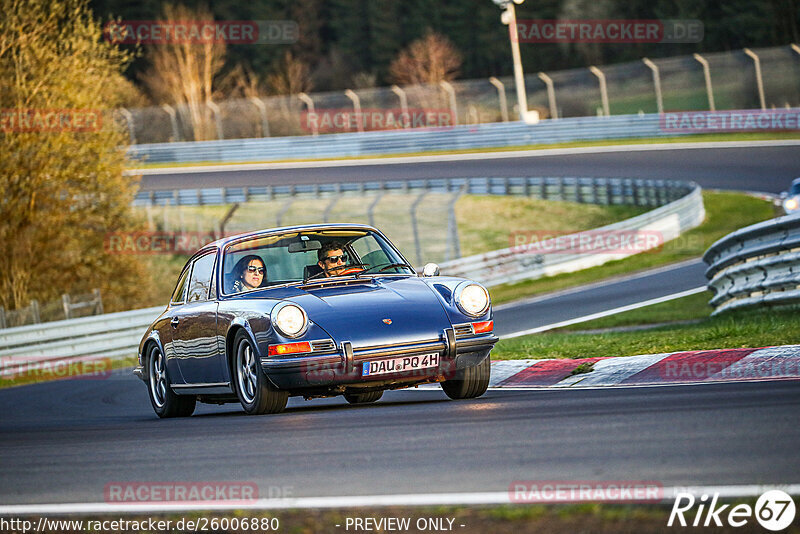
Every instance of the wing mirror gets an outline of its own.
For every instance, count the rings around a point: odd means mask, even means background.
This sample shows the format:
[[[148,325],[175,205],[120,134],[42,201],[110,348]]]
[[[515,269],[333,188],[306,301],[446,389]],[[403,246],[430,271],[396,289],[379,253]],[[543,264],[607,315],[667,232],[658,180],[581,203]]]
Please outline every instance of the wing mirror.
[[[440,272],[439,266],[435,263],[427,263],[423,269],[422,276],[426,277],[439,276]]]

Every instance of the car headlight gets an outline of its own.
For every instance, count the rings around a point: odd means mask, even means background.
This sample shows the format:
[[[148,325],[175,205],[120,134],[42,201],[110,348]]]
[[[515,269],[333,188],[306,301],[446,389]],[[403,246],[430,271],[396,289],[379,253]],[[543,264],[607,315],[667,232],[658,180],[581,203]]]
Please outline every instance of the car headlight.
[[[476,317],[483,315],[488,309],[490,302],[488,291],[479,284],[472,282],[465,282],[457,285],[454,295],[456,303],[461,310],[468,315]]]
[[[286,302],[277,305],[273,310],[271,314],[271,319],[274,326],[285,336],[294,338],[299,336],[304,333],[308,325],[308,319],[304,310],[298,305]]]
[[[783,206],[786,212],[794,211],[798,209],[799,205],[797,197],[790,197],[784,201]]]

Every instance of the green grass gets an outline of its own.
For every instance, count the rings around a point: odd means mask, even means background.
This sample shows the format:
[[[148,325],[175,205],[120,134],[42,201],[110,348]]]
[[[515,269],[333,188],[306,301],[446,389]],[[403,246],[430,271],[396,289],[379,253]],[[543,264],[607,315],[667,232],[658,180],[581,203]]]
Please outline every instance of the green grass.
[[[640,331],[595,333],[548,332],[499,341],[492,352],[493,359],[589,358],[593,357],[624,356],[681,351],[728,348],[753,348],[776,345],[793,344],[800,342],[800,317],[795,310],[758,310],[705,318],[698,323],[666,326]]]
[[[363,159],[409,157],[461,154],[505,152],[524,150],[541,150],[557,148],[572,148],[606,146],[696,142],[770,140],[800,139],[800,133],[794,132],[753,132],[747,133],[712,134],[698,134],[683,136],[644,139],[638,138],[626,138],[609,140],[587,141],[579,141],[556,143],[470,149],[445,150],[376,155],[353,156],[337,158],[328,158],[288,159],[260,161],[234,162],[205,161],[199,162],[155,163],[141,163],[137,161],[131,161],[131,167],[139,169],[150,169],[194,166],[251,164],[286,163],[305,161],[358,160]]]
[[[775,207],[769,202],[740,193],[716,192],[704,191],[703,196],[706,212],[706,220],[698,227],[685,233],[677,239],[665,243],[662,247],[589,269],[512,284],[505,284],[489,288],[494,305],[526,297],[598,281],[611,277],[700,257],[711,244],[733,231],[745,226],[775,217]]]

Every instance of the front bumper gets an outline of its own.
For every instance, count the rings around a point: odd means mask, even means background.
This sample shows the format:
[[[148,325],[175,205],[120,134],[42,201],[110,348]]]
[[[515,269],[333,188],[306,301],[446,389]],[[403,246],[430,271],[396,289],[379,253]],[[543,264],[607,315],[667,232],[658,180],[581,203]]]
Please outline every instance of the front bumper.
[[[457,370],[479,364],[489,353],[499,338],[491,333],[456,339],[453,329],[446,329],[441,338],[418,342],[353,348],[349,341],[343,341],[333,350],[326,353],[286,358],[264,357],[260,360],[263,370],[276,386],[283,389],[351,384],[366,385],[372,382],[428,381],[438,376],[446,378]],[[371,377],[362,377],[362,363],[438,352],[440,357],[439,366]]]

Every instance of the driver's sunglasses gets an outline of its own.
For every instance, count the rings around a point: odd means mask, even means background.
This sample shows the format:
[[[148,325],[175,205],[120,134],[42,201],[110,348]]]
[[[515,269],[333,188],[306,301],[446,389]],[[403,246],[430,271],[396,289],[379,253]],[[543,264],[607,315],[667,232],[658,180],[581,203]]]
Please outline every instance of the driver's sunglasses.
[[[341,260],[345,264],[348,260],[348,255],[346,254],[343,254],[335,256],[330,256],[325,258],[325,261],[329,263],[336,263]]]
[[[257,272],[260,274],[264,274],[266,268],[262,267],[251,266],[253,265],[247,267],[248,272],[252,273],[256,273]]]

